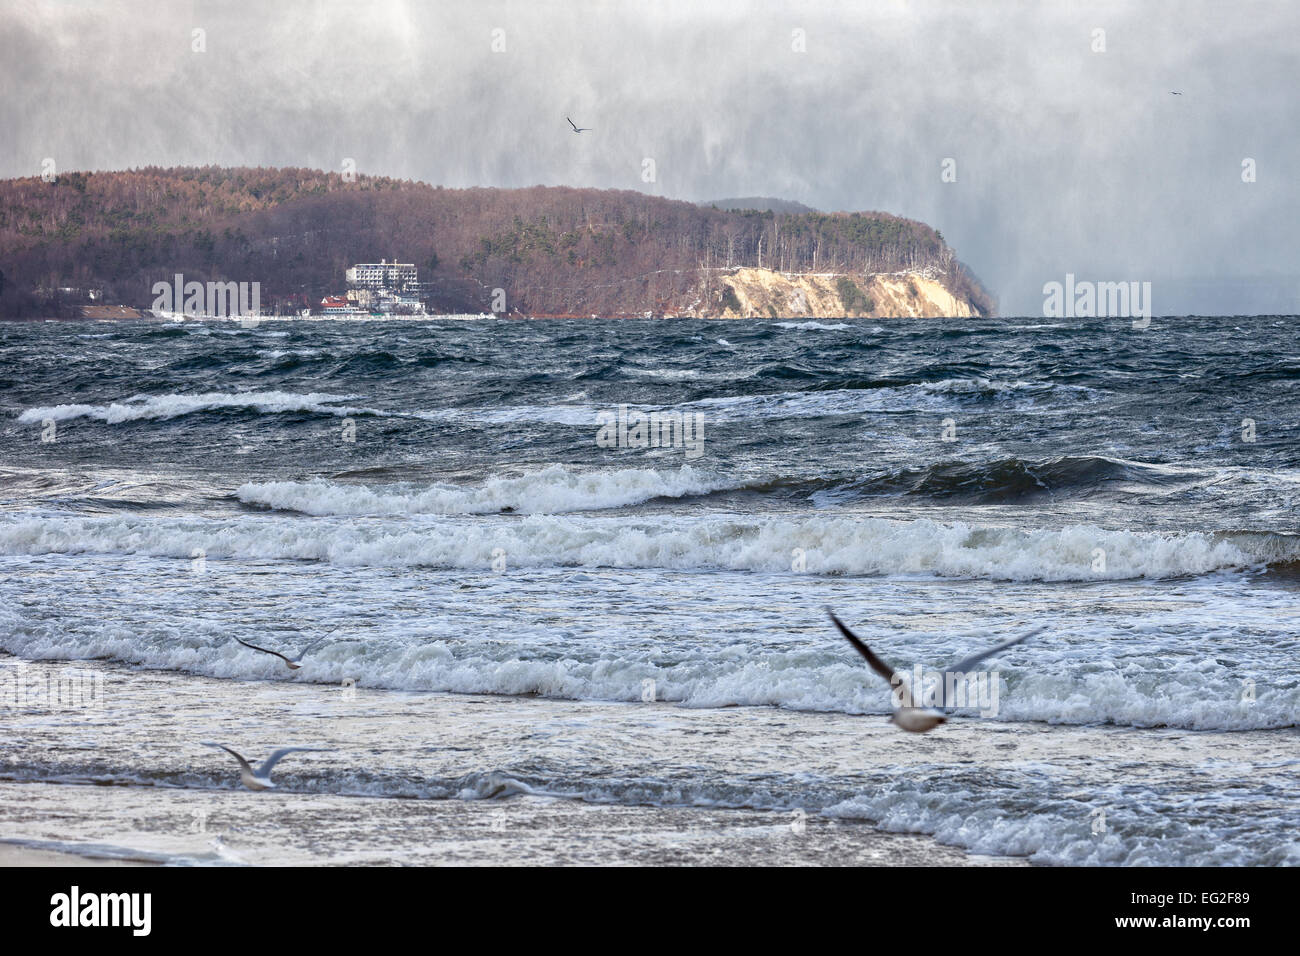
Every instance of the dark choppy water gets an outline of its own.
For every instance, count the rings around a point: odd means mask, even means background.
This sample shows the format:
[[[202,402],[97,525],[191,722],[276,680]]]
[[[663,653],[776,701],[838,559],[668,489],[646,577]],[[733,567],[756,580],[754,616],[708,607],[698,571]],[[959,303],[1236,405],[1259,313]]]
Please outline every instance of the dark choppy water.
[[[1295,666],[1300,618],[1300,319],[1266,317],[1158,319],[1144,332],[1118,321],[950,320],[779,322],[455,322],[200,324],[0,323],[0,647],[19,658],[93,658],[224,679],[281,677],[272,662],[230,640],[287,641],[335,627],[336,639],[293,678],[326,684],[352,675],[366,687],[639,702],[650,680],[656,698],[700,708],[766,704],[830,715],[888,713],[888,692],[826,627],[821,606],[835,605],[894,663],[938,665],[1033,621],[1050,624],[1049,633],[1002,656],[998,722],[1248,732],[1257,751],[1294,754],[1300,702]],[[1218,790],[1198,795],[1198,822],[1177,817],[1190,792],[1177,774],[1145,794],[1127,793],[1120,777],[1096,785],[1137,821],[1104,853],[1089,841],[1087,814],[1063,810],[1067,783],[1020,768],[989,769],[988,787],[943,771],[901,784],[774,774],[751,786],[718,763],[711,801],[785,807],[814,790],[821,810],[929,832],[979,833],[963,844],[1057,861],[1295,862],[1293,784],[1278,810],[1275,774],[1253,812]],[[676,412],[702,423],[702,445],[672,448],[600,447],[597,414],[623,406],[631,413]],[[584,794],[592,768],[578,760],[529,768],[531,784]],[[640,777],[597,788],[614,801],[665,793],[665,783]],[[1018,830],[968,822],[963,806],[1031,821]],[[1171,826],[1170,856],[1150,850]],[[1197,856],[1227,839],[1228,854]],[[46,772],[26,757],[22,775]]]

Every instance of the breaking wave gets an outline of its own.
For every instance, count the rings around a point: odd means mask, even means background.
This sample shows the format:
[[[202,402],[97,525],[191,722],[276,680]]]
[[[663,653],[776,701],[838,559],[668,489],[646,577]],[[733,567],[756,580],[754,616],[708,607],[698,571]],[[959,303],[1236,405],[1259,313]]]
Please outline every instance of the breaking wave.
[[[452,518],[369,519],[264,517],[170,519],[147,516],[76,517],[12,515],[0,519],[0,554],[123,553],[182,558],[201,548],[209,557],[321,561],[344,566],[420,567],[480,569],[492,566],[495,551],[503,548],[513,567],[645,568],[788,572],[795,549],[803,555],[807,573],[830,575],[926,575],[957,578],[1051,582],[1170,578],[1298,560],[1296,539],[1286,536],[1143,532],[1076,524],[1058,529],[1020,529],[972,526],[965,523],[834,516],[763,517],[712,514],[663,520],[653,517],[534,515],[483,518],[469,525]]]
[[[240,486],[234,494],[245,504],[311,515],[486,514],[508,511],[524,514],[576,512],[622,507],[658,499],[706,494],[728,486],[686,466],[674,472],[640,469],[579,473],[557,464],[519,477],[493,477],[479,486],[465,487],[441,483],[422,489],[373,490],[365,486],[342,484],[328,481],[251,483]]]
[[[370,409],[344,407],[335,404],[348,397],[324,393],[299,393],[275,391],[239,393],[211,392],[193,395],[171,394],[155,396],[138,395],[106,405],[66,404],[31,408],[21,413],[17,422],[24,424],[39,423],[48,419],[64,421],[82,418],[96,419],[111,424],[143,420],[165,420],[201,412],[220,410],[253,410],[264,413],[307,412],[343,417],[355,414],[383,414]]]

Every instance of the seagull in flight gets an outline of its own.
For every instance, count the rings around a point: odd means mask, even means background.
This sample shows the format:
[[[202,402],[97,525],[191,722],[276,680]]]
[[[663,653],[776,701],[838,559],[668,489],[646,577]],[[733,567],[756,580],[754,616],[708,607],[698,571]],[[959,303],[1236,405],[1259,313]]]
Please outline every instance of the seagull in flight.
[[[1170,91],[1171,95],[1183,95],[1181,91]]]
[[[247,788],[254,791],[273,789],[277,786],[270,779],[271,770],[283,757],[296,752],[324,752],[322,748],[293,747],[274,750],[258,768],[254,769],[243,756],[225,745],[210,741],[203,741],[205,745],[221,749],[232,755],[238,761],[240,768],[240,781]]]
[[[900,706],[896,698],[891,694],[891,701],[896,708],[890,720],[903,730],[916,733],[927,732],[947,720],[942,711],[928,707]],[[828,611],[832,621],[844,636],[866,660],[873,670],[896,687],[906,682],[906,678],[882,660],[842,622],[832,612]],[[1045,626],[1041,626],[991,648],[968,657],[947,668],[947,673],[968,674],[972,666],[1045,630]]]
[[[583,131],[591,131],[593,128],[580,128],[576,126],[570,118],[566,116],[566,120],[570,123],[570,125],[575,133],[579,133]]]
[[[324,642],[325,637],[321,637],[302,648],[295,657],[291,658],[276,651],[264,648],[244,641],[235,637],[237,642],[246,647],[281,658],[285,663],[288,669],[293,670],[301,669],[301,660],[307,652]]]

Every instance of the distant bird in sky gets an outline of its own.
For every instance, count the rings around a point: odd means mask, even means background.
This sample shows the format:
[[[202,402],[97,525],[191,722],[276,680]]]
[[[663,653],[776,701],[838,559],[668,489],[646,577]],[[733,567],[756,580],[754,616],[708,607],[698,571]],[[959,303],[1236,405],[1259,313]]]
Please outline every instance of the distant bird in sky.
[[[1179,91],[1170,91],[1172,96],[1173,95],[1184,95]]]
[[[946,716],[939,710],[928,707],[901,706],[891,694],[891,701],[896,708],[890,720],[903,730],[916,733],[923,733],[946,721]],[[845,625],[833,613],[828,611],[833,622],[843,635],[867,661],[871,668],[895,687],[907,680],[881,659]],[[966,658],[950,666],[946,671],[950,674],[967,674],[973,665],[1042,631],[1046,627],[1039,627],[989,649]]]
[[[579,133],[583,131],[589,131],[593,128],[580,128],[576,126],[570,118],[566,116],[566,120],[569,122],[575,133]]]
[[[295,657],[291,658],[276,651],[257,646],[236,638],[237,643],[252,649],[281,658],[290,670],[296,670],[302,667],[301,661],[305,654],[326,640],[322,637],[312,642],[299,651]]]
[[[283,757],[296,752],[324,752],[321,748],[294,747],[277,749],[255,770],[240,754],[220,743],[204,741],[205,745],[221,749],[235,757],[240,767],[240,779],[244,786],[251,790],[258,791],[276,788],[270,777],[271,770]]]

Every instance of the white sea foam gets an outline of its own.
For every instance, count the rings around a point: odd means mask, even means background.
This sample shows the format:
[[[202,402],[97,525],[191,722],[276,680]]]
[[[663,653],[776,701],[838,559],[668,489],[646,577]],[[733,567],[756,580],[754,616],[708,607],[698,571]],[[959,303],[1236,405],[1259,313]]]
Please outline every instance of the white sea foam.
[[[728,485],[686,465],[676,471],[629,469],[607,472],[577,472],[557,464],[519,477],[495,477],[476,487],[439,484],[419,489],[401,488],[374,490],[362,485],[349,485],[325,481],[250,483],[238,487],[236,495],[244,503],[314,515],[449,514],[490,514],[507,509],[524,514],[586,511],[620,507],[661,498],[677,498],[720,490]]]
[[[108,405],[64,404],[26,409],[17,420],[24,424],[38,423],[48,419],[63,421],[81,418],[97,419],[110,424],[141,420],[164,420],[215,409],[252,409],[265,413],[276,413],[305,411],[341,417],[356,414],[383,414],[370,409],[344,407],[335,404],[349,397],[324,393],[298,393],[275,391],[237,393],[212,392],[192,395],[170,394],[153,396],[138,395]]]
[[[891,783],[823,810],[823,816],[869,821],[887,831],[921,833],[980,854],[1022,856],[1039,863],[1083,866],[1219,865],[1300,864],[1300,846],[1293,842],[1271,846],[1261,860],[1260,849],[1240,840],[1224,840],[1224,829],[1232,825],[1230,818],[1217,821],[1215,825],[1190,825],[1171,813],[1167,824],[1153,832],[1135,832],[1121,826],[1126,817],[1150,815],[1133,795],[1113,786],[1100,791],[1088,790],[1087,802],[1062,796],[1041,796],[1032,803],[1008,808],[998,802],[1001,791],[972,784],[966,786],[942,785],[927,787]],[[1108,809],[1120,823],[1093,833],[1096,808]],[[1024,774],[1015,782],[1016,787],[1042,789],[1035,775]]]
[[[520,518],[486,518],[473,522],[429,517],[366,521],[247,516],[233,519],[169,518],[150,516],[75,517],[7,515],[0,517],[0,553],[9,555],[91,552],[183,557],[202,547],[208,555],[240,559],[319,560],[345,566],[418,566],[479,569],[491,566],[494,549],[506,548],[515,567],[586,567],[695,569],[788,572],[792,548],[802,549],[808,573],[839,575],[917,575],[1017,581],[1090,581],[1167,578],[1254,566],[1261,561],[1230,541],[1203,533],[1165,534],[1076,525],[1057,529],[984,528],[924,519],[907,521],[849,516],[774,517],[734,515],[606,517],[535,514]],[[317,491],[292,486],[279,492],[273,485],[263,498],[324,510],[335,506],[352,515],[373,506],[421,507],[420,501],[349,498],[346,490],[330,501],[328,485]],[[534,489],[539,505],[547,495],[570,507],[575,500],[564,479],[550,492]],[[683,490],[697,479],[682,477]],[[443,504],[434,493],[429,506]],[[475,492],[456,503],[471,503]]]
[[[529,695],[578,700],[640,701],[647,679],[654,682],[658,700],[694,707],[775,706],[797,710],[882,715],[889,712],[889,689],[832,635],[792,642],[718,640],[717,622],[680,627],[664,653],[645,644],[646,634],[628,633],[626,617],[571,611],[560,629],[532,618],[554,621],[550,605],[512,607],[508,636],[478,609],[447,619],[413,619],[410,611],[375,629],[345,627],[306,658],[293,679],[336,685],[348,677],[367,687],[419,691]],[[996,666],[1000,681],[998,721],[1225,730],[1282,728],[1300,725],[1300,685],[1280,674],[1266,680],[1270,658],[1250,651],[1274,626],[1257,619],[1236,633],[1214,637],[1237,660],[1223,664],[1207,654],[1192,653],[1201,637],[1194,624],[1172,622],[1160,639],[1128,645],[1111,629],[1058,619],[1049,634],[999,657]],[[152,613],[130,627],[89,617],[79,623],[24,614],[16,607],[0,607],[0,648],[28,659],[109,658],[133,665],[233,679],[279,679],[285,675],[281,662],[233,643],[222,624],[198,628],[174,615]],[[987,637],[986,633],[887,633],[872,643],[897,666],[940,666]],[[1262,679],[1253,700],[1242,699],[1241,674],[1258,673]],[[240,585],[228,566],[218,572],[227,587]],[[1152,666],[1173,659],[1172,667]]]
[[[825,324],[814,321],[805,321],[803,322],[776,322],[777,326],[784,329],[801,330],[845,330],[854,327],[843,323]]]
[[[632,377],[671,381],[690,380],[702,378],[720,378],[725,376],[718,375],[704,376],[696,369],[639,368],[629,368],[626,373]]]

